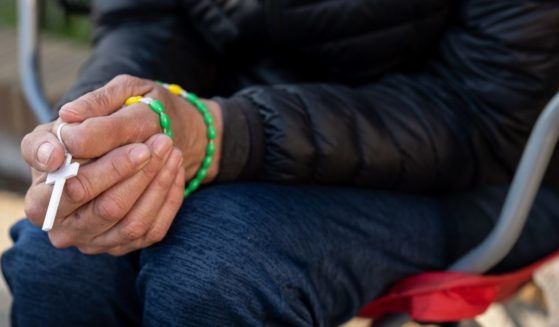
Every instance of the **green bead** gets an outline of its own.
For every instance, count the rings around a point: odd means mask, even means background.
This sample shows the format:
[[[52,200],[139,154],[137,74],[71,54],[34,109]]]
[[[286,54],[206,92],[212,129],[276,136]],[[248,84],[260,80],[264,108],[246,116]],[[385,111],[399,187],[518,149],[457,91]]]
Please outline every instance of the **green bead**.
[[[203,181],[207,174],[207,169],[203,168],[202,168],[197,172],[196,176],[196,180],[197,179],[201,181]]]
[[[187,187],[184,191],[184,198],[186,198],[193,192],[191,191],[190,191]]]
[[[158,80],[153,81],[158,85],[162,85],[164,83]]]
[[[152,110],[158,114],[164,113],[165,111],[164,105],[161,102],[157,100],[153,100],[149,105]]]
[[[209,126],[208,129],[207,133],[208,137],[208,139],[212,140],[215,139],[216,135],[216,132],[214,127],[213,126]]]
[[[200,180],[196,178],[192,180],[191,181],[189,184],[188,188],[192,190],[192,191],[196,190],[199,186],[200,184]]]
[[[197,188],[197,183],[194,183],[195,179],[194,177],[193,180],[192,178],[188,184],[187,189],[188,189],[192,192],[193,191]]]
[[[206,155],[208,156],[212,156],[210,155],[214,154],[215,150],[215,145],[213,141],[211,141],[208,144],[207,148],[206,146]]]
[[[174,139],[174,135],[172,131],[170,129],[166,129],[165,128],[164,133],[172,139]]]
[[[199,102],[199,98],[194,94],[190,92],[188,92],[186,97],[188,101],[189,101],[194,104],[197,104],[195,103]]]
[[[212,162],[212,157],[210,156],[206,156],[203,161],[202,164],[202,169],[208,169],[210,166]]]
[[[211,114],[208,113],[210,112],[207,112],[203,114],[204,118],[204,123],[205,121],[206,125],[211,125],[213,123],[213,119],[211,115]]]
[[[203,114],[207,112],[208,110],[206,106],[203,102],[199,101],[198,101],[196,102],[195,103],[195,107]]]
[[[195,190],[191,185],[191,183],[190,183],[185,190],[186,191],[188,191],[190,193],[194,192]]]
[[[170,120],[167,114],[163,113],[162,113],[159,115],[161,127],[165,130],[166,129],[170,129]]]

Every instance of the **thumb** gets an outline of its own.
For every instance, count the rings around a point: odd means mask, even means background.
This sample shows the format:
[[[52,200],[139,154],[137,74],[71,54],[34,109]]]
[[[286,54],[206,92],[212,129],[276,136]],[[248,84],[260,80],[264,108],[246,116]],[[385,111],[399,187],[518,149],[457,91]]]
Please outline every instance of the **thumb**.
[[[153,89],[155,84],[151,81],[127,75],[118,75],[103,87],[88,93],[73,101],[62,106],[59,112],[59,116],[64,122],[71,123],[78,123],[92,117],[105,116],[112,114],[115,111],[122,107],[126,99],[132,96],[141,95],[148,93]]]

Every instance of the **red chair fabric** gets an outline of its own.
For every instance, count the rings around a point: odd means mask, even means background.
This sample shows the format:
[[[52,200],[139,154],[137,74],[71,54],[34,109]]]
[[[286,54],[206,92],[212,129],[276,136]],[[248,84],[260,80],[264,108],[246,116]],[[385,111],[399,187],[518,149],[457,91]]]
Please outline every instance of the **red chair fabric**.
[[[559,250],[553,254],[529,266],[517,271],[500,275],[478,275],[454,272],[429,272],[409,277],[399,282],[391,288],[388,294],[373,301],[361,309],[359,316],[365,317],[378,318],[390,313],[402,313],[407,312],[413,320],[418,321],[438,322],[459,321],[472,318],[483,313],[491,303],[504,300],[512,295],[525,283],[530,280],[535,270],[548,261],[559,256]]]

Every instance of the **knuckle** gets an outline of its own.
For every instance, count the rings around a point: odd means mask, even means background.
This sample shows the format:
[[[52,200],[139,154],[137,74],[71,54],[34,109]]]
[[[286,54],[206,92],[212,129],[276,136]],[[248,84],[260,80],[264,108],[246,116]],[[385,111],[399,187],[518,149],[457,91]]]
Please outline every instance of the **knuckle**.
[[[141,119],[143,120],[140,124],[136,125],[137,124],[127,124],[129,123],[123,124],[124,128],[116,129],[122,131],[123,135],[122,134],[122,139],[126,140],[128,144],[129,143],[133,143],[144,142],[153,134],[150,132],[154,130],[152,124],[151,120],[145,119],[142,117]],[[138,125],[146,128],[136,128]]]
[[[44,211],[39,205],[32,201],[26,201],[24,208],[24,212],[27,218],[35,225],[40,225],[42,220],[44,217],[43,215]]]
[[[159,118],[152,114],[150,119],[145,120],[144,124],[146,125],[146,130],[152,132],[152,135],[157,134],[162,132],[162,128],[160,123]]]
[[[42,224],[46,213],[45,200],[44,195],[36,191],[37,187],[32,185],[28,190],[25,196],[24,207],[24,212],[26,216],[33,224],[38,225]]]
[[[153,97],[163,102],[167,102],[165,101],[164,101],[167,97],[167,91],[161,87],[155,87],[152,91],[152,93]],[[166,103],[163,104],[166,105]]]
[[[52,121],[51,123],[37,125],[32,131],[32,132],[28,134],[32,134],[34,133],[42,130],[46,128],[46,127],[48,128],[52,127],[52,123],[53,125]]]
[[[87,120],[81,124],[81,126],[72,129],[71,133],[68,137],[64,138],[64,144],[68,149],[71,153],[76,154],[83,153],[85,148],[86,150],[91,146],[87,143],[89,142],[85,131],[89,124]]]
[[[24,153],[25,153],[28,148],[32,145],[32,140],[33,136],[32,133],[27,133],[23,138],[20,144],[21,152]]]
[[[36,160],[35,155],[36,155],[35,151],[37,151],[38,144],[35,144],[36,140],[35,140],[37,135],[31,133],[25,135],[20,143],[20,149],[23,159],[31,166],[37,166],[38,162]],[[40,165],[41,167],[44,165]]]
[[[104,220],[109,222],[113,222],[117,221],[125,215],[125,209],[120,201],[112,197],[105,197],[95,202],[94,209],[97,216]]]
[[[127,172],[132,170],[133,164],[129,157],[128,156],[126,161],[122,161],[115,159],[111,160],[110,163],[111,167],[111,171],[116,179],[120,180],[124,178],[128,175]]]
[[[121,235],[123,239],[130,241],[135,240],[141,237],[146,233],[147,229],[147,228],[143,222],[139,221],[135,221],[133,222],[125,225],[121,230]]]
[[[156,176],[162,167],[162,163],[158,162],[155,160],[151,160],[147,165],[142,168],[142,174],[146,179],[151,179],[155,176]]]
[[[154,181],[155,187],[161,190],[167,190],[172,185],[174,177],[174,171],[171,169],[165,167],[159,174],[155,180]]]
[[[136,80],[137,80],[137,78],[131,75],[127,74],[118,74],[114,79],[115,82],[119,84],[125,84],[130,83]]]
[[[107,95],[105,91],[105,88],[102,88],[90,93],[89,97],[86,98],[86,101],[91,105],[97,107],[107,107],[108,105],[108,100]]]
[[[53,231],[51,231],[48,235],[50,241],[52,245],[56,248],[60,249],[69,247],[73,245],[73,241],[67,234],[63,233],[57,233]]]
[[[148,233],[146,236],[146,240],[151,244],[157,243],[162,241],[164,238],[166,234],[166,231],[165,231],[160,228],[156,228],[152,230],[148,232]]]
[[[64,188],[64,192],[67,198],[72,202],[76,204],[81,203],[90,197],[90,191],[91,187],[88,179],[82,175],[78,175],[73,178],[69,179],[66,183],[66,187]]]
[[[150,109],[145,105],[135,111],[135,116],[132,123],[128,123],[125,125],[127,128],[127,132],[133,135],[137,141],[149,141],[148,143],[152,145],[154,144],[155,137],[159,136],[158,134],[162,132],[161,125],[158,116],[150,113],[151,109]]]
[[[167,201],[167,202],[169,206],[178,210],[182,204],[184,199],[183,196],[182,192],[181,192],[175,197],[169,198]]]
[[[137,77],[127,74],[120,74],[115,77],[114,81],[114,85],[116,85],[116,87],[130,90],[134,90],[136,87],[141,85],[143,81],[143,80]]]

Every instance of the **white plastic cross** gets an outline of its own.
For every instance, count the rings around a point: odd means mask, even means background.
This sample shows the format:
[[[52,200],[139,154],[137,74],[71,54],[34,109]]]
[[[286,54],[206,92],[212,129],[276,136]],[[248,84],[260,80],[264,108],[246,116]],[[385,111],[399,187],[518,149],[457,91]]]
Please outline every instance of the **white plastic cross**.
[[[71,163],[72,157],[70,153],[66,152],[64,164],[57,170],[47,175],[46,184],[50,185],[54,183],[53,191],[49,203],[46,215],[43,223],[42,230],[47,232],[52,229],[66,180],[76,176],[79,168],[79,163]],[[66,124],[61,124],[57,131],[57,135],[60,142],[64,144],[61,139],[60,132],[61,128]]]

